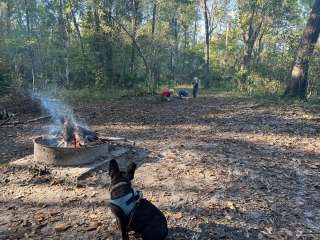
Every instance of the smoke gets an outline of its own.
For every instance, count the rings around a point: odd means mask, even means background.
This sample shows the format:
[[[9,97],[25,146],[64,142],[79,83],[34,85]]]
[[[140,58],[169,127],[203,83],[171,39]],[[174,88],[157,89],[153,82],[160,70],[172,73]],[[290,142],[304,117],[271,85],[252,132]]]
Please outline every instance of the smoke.
[[[40,101],[41,105],[44,110],[49,113],[53,121],[52,125],[47,126],[47,132],[51,135],[55,135],[61,132],[62,127],[63,129],[64,117],[68,116],[69,120],[76,126],[80,126],[84,128],[88,128],[84,121],[75,115],[73,109],[69,106],[61,101],[53,98],[48,97],[48,96],[37,93],[38,94],[32,94],[32,99]]]
[[[52,99],[46,96],[37,95],[37,99],[40,100],[42,107],[49,113],[56,124],[60,124],[63,123],[63,117],[65,116],[69,116],[74,123],[74,119],[75,120],[73,116],[74,116],[73,111],[71,108],[60,101],[55,99]]]

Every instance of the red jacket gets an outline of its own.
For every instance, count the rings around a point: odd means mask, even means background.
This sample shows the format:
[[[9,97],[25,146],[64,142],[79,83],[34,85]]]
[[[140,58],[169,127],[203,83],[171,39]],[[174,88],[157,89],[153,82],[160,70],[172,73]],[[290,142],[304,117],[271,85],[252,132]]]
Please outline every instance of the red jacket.
[[[170,93],[168,89],[164,89],[161,94],[162,97],[170,97]]]

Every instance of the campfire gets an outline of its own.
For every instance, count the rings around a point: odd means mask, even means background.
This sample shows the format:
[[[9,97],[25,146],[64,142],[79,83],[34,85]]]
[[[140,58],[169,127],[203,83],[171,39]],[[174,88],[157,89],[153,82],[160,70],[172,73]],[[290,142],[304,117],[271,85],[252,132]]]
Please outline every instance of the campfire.
[[[89,129],[83,120],[76,115],[71,107],[60,101],[46,96],[39,93],[33,95],[33,98],[40,102],[42,106],[50,116],[53,121],[51,125],[45,126],[48,135],[42,136],[42,143],[50,147],[67,148],[81,148],[99,144],[104,142],[102,139],[98,137],[97,133]]]
[[[73,118],[66,115],[65,117],[60,117],[55,128],[55,134],[48,135],[36,138],[34,141],[34,161],[40,162],[51,165],[64,166],[79,165],[92,162],[102,157],[108,156],[109,150],[109,145],[105,139],[98,137],[97,133],[85,127],[79,125]]]
[[[33,160],[37,163],[54,166],[76,166],[90,164],[103,161],[110,156],[110,151],[113,139],[105,137],[98,137],[97,133],[93,131],[85,124],[84,120],[77,116],[74,112],[72,108],[58,100],[49,98],[40,94],[38,94],[33,97],[40,101],[42,106],[50,116],[52,123],[43,128],[48,133],[33,140],[34,144],[34,151]]]
[[[97,133],[90,130],[86,128],[80,126],[74,123],[68,116],[63,116],[65,117],[61,118],[61,123],[63,124],[62,131],[58,132],[59,133],[55,136],[58,138],[57,145],[59,147],[65,147],[80,148],[89,145],[95,144],[101,142],[97,135]]]

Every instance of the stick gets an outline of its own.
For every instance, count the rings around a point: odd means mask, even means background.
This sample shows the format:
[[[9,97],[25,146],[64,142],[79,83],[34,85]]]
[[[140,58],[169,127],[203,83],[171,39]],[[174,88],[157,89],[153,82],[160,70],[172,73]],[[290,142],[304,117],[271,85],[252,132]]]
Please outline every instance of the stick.
[[[136,142],[135,144],[135,141],[129,140],[125,138],[117,137],[103,137],[98,139],[100,140],[100,141],[104,143],[108,142],[111,143],[116,143],[118,142],[127,143],[131,144],[135,146]]]
[[[12,125],[25,124],[35,122],[41,120],[43,120],[51,118],[51,116],[44,116],[37,118],[26,121],[25,122],[19,121],[8,123],[8,125]]]
[[[45,120],[51,118],[51,116],[47,115],[49,116],[45,116],[33,119],[27,121],[26,123],[30,123],[35,122],[41,120]]]
[[[9,123],[10,118],[11,120],[11,115],[9,118],[1,122],[3,123],[0,123],[0,126],[5,125],[8,121]]]
[[[107,141],[113,142],[114,141],[125,141],[126,143],[127,139],[126,138],[118,137],[102,137],[104,138],[99,138],[100,140],[104,142]]]

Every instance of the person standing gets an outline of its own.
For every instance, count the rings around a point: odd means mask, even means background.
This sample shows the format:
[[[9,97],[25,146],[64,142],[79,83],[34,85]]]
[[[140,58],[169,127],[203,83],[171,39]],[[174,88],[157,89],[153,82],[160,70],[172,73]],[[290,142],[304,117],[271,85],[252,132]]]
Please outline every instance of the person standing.
[[[195,76],[192,83],[193,87],[193,97],[196,98],[198,94],[199,88],[199,79],[196,77]]]

